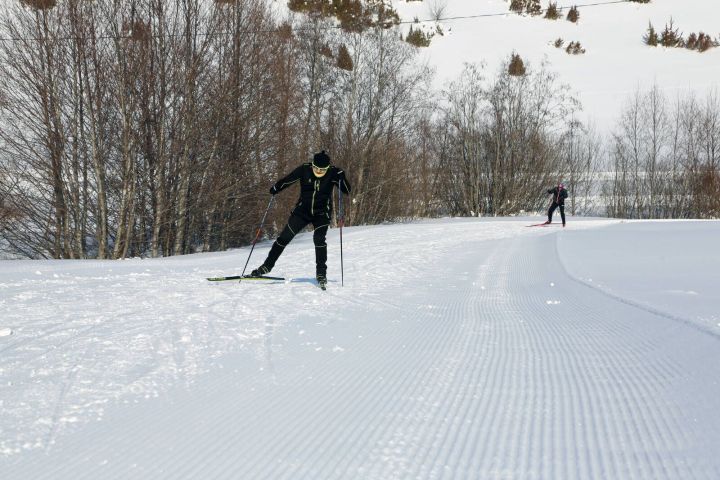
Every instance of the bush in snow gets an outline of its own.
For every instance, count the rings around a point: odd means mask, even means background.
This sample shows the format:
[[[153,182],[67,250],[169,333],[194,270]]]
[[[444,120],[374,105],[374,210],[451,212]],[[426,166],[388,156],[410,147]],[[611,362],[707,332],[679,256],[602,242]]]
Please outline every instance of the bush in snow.
[[[542,8],[540,2],[540,0],[527,0],[526,13],[527,13],[534,16],[539,15],[542,13]]]
[[[566,48],[566,52],[569,54],[578,55],[583,54],[587,51],[580,45],[582,44],[578,41],[579,42],[570,42]]]
[[[522,13],[525,9],[526,4],[525,0],[512,0],[509,7],[510,10],[515,12],[519,14]]]
[[[656,32],[652,24],[650,24],[646,33],[643,37],[643,41],[648,45],[653,46],[661,45],[667,47],[671,47],[686,48],[690,50],[696,50],[700,52],[705,52],[711,48],[719,46],[720,44],[717,40],[702,32],[697,33],[691,33],[686,40],[675,26],[672,18],[660,35]]]
[[[709,36],[702,32],[698,33],[700,34],[691,33],[686,42],[685,43],[685,47],[691,50],[697,50],[700,52],[704,52],[714,47],[718,46],[718,41]]]
[[[577,7],[578,6],[573,6],[569,11],[566,18],[569,22],[577,23],[580,17],[579,11]]]
[[[542,8],[539,0],[512,0],[509,7],[511,11],[513,11],[519,14],[523,13],[523,12],[533,16],[542,14]]]
[[[667,47],[679,47],[684,46],[684,41],[682,35],[677,28],[674,27],[674,23],[671,17],[670,23],[666,25],[660,37],[660,45]]]
[[[519,54],[513,53],[508,67],[508,71],[509,75],[514,76],[522,76],[526,74],[526,69],[523,61]]]
[[[630,2],[639,3],[650,3],[651,0],[629,0]]]
[[[651,46],[657,46],[659,42],[659,37],[652,24],[650,22],[647,32],[643,38],[644,43]]]
[[[408,34],[405,40],[408,43],[417,47],[429,47],[433,34],[427,34],[420,29],[414,30],[412,25]]]
[[[555,2],[550,2],[546,10],[546,12],[544,18],[550,19],[552,20],[556,20],[560,18],[560,13],[557,7],[557,3]]]
[[[555,40],[554,45],[557,48],[562,48],[563,44],[564,46],[564,40],[561,38],[559,38]]]

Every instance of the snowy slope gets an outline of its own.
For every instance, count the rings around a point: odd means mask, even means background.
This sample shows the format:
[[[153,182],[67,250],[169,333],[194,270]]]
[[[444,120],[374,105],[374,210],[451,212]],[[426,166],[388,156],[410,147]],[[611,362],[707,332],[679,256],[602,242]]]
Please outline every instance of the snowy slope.
[[[604,3],[593,0],[579,0],[570,2],[559,0],[558,7],[579,6],[580,23],[574,24],[563,19],[555,21],[512,14],[496,16],[450,20],[439,22],[446,35],[434,37],[429,48],[422,51],[423,58],[437,69],[436,85],[441,86],[457,77],[465,62],[486,63],[489,77],[495,75],[499,65],[514,51],[537,67],[544,59],[550,62],[549,68],[559,74],[560,81],[567,84],[576,92],[584,107],[584,118],[593,121],[603,130],[611,128],[628,98],[639,88],[646,90],[656,84],[672,99],[678,94],[691,91],[704,95],[711,89],[720,87],[720,47],[702,54],[682,49],[651,48],[643,44],[642,39],[650,21],[659,32],[671,18],[684,36],[701,31],[720,38],[720,3],[716,0],[652,0],[650,4],[626,3],[582,7],[591,4]],[[507,12],[509,3],[503,0],[434,0],[414,1],[396,0],[394,4],[400,13],[403,21],[431,19],[430,5],[446,3],[444,18],[489,15]],[[588,53],[582,55],[569,55],[551,44],[558,38],[581,43]],[[427,22],[426,28],[433,29],[436,22]],[[549,2],[542,0],[543,8]]]
[[[720,253],[708,240],[720,234],[720,222],[621,222],[570,219],[569,227],[525,228],[530,219],[453,219],[387,226],[349,228],[344,231],[345,287],[339,285],[338,231],[329,232],[331,287],[323,293],[312,282],[312,238],[306,233],[295,239],[273,272],[287,276],[286,284],[209,284],[203,277],[239,271],[249,250],[156,260],[27,262],[0,262],[0,329],[13,334],[0,335],[0,465],[3,479],[190,478],[296,479],[513,478],[529,479],[628,478],[718,478],[720,430],[718,364],[720,357],[720,326],[708,322],[707,311],[718,311],[716,268]],[[664,293],[672,290],[694,291],[699,303]],[[269,249],[264,243],[251,264],[257,264]],[[654,237],[694,247],[676,249]],[[631,275],[617,275],[618,264]],[[639,257],[635,245],[647,245]]]

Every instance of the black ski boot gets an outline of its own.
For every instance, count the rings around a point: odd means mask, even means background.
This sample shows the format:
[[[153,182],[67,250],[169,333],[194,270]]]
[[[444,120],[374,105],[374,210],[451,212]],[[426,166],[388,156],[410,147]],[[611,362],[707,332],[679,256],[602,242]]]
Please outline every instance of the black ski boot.
[[[318,274],[316,277],[318,285],[322,290],[326,290],[327,283],[327,279],[325,274]]]
[[[264,264],[254,270],[250,273],[250,277],[260,277],[270,272],[270,270],[271,269],[267,268]]]

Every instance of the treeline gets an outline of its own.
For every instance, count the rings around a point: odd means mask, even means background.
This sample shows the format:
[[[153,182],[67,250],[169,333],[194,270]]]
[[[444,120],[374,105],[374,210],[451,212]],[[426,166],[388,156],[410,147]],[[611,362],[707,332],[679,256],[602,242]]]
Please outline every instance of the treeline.
[[[362,31],[337,27],[334,19],[304,14],[279,19],[263,0],[128,0],[65,1],[23,0],[4,7],[0,22],[0,105],[0,250],[29,258],[123,258],[131,256],[163,256],[225,249],[249,244],[269,199],[268,188],[275,180],[322,148],[330,153],[334,163],[345,168],[354,189],[346,208],[347,223],[357,225],[445,215],[513,215],[545,209],[545,190],[563,179],[571,189],[570,210],[573,214],[595,213],[606,205],[614,216],[716,216],[717,155],[707,150],[718,134],[703,120],[717,114],[717,101],[685,103],[663,123],[677,138],[658,127],[657,142],[673,141],[682,158],[659,146],[650,176],[646,129],[650,120],[645,98],[639,95],[634,117],[627,112],[610,148],[597,133],[576,121],[579,104],[545,65],[516,67],[520,56],[514,55],[495,73],[471,65],[441,93],[430,89],[432,72],[415,60],[417,49],[404,42],[393,22],[385,22],[385,9],[365,9]],[[271,238],[281,229],[296,198],[289,194],[278,196],[264,233]],[[674,178],[684,188],[671,191],[659,187],[660,179]],[[600,170],[620,172],[613,180],[600,185]]]
[[[612,175],[604,185],[608,215],[623,218],[720,218],[720,97],[715,90],[702,97],[690,94],[670,99],[656,87],[647,92],[637,92],[625,108],[610,141],[609,164],[607,169]]]
[[[347,169],[355,189],[347,210],[349,222],[363,224],[442,214],[505,214],[518,205],[530,209],[543,199],[535,192],[559,166],[559,135],[549,133],[564,116],[559,110],[523,120],[538,107],[556,108],[541,101],[543,76],[511,77],[504,73],[464,99],[451,89],[445,97],[451,103],[440,111],[427,88],[431,74],[413,60],[417,49],[402,41],[391,24],[376,21],[362,33],[333,28],[329,20],[301,15],[292,21],[277,19],[262,0],[231,1],[190,0],[80,1],[22,0],[5,8],[0,26],[2,37],[14,39],[0,44],[0,202],[3,248],[33,258],[115,258],[170,255],[222,249],[246,244],[252,239],[272,181],[322,148],[330,152],[335,162]],[[267,236],[279,230],[294,200],[286,194],[271,215]]]
[[[0,200],[2,207],[2,238],[12,251],[31,257],[76,258],[118,258],[141,255],[159,256],[220,249],[246,244],[253,236],[271,181],[321,148],[331,151],[336,162],[350,170],[357,194],[347,213],[357,223],[377,222],[409,213],[403,202],[413,190],[406,180],[411,161],[405,141],[419,103],[420,87],[428,75],[412,66],[413,47],[393,40],[394,33],[379,26],[362,35],[338,31],[323,21],[300,18],[292,24],[277,20],[262,0],[224,1],[197,0],[69,1],[28,0],[14,2],[1,13],[0,36],[14,40],[0,43]],[[283,198],[267,234],[273,235],[274,220],[283,221],[292,199]]]

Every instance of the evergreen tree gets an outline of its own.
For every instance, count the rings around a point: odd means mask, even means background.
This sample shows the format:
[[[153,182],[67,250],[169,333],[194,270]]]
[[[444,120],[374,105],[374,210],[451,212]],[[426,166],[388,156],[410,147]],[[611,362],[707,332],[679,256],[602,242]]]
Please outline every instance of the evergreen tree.
[[[576,23],[579,21],[580,15],[579,11],[577,7],[578,6],[573,6],[569,11],[567,16],[566,19],[571,22]]]
[[[343,43],[340,47],[338,52],[337,63],[338,68],[349,71],[352,71],[354,67],[352,59],[346,46]]]
[[[408,34],[405,41],[417,47],[429,47],[432,36],[431,34],[426,34],[420,29],[414,30],[412,25]]]
[[[660,37],[660,42],[662,46],[669,47],[674,47],[683,46],[684,42],[682,36],[679,32],[679,29],[675,28],[673,21],[671,17],[670,23],[666,25]]]
[[[519,54],[513,53],[510,61],[508,69],[508,73],[512,76],[522,76],[526,74],[526,69],[523,61]]]
[[[515,12],[519,14],[523,12],[525,10],[526,4],[526,0],[512,0],[510,4],[510,10]]]
[[[540,0],[530,0],[527,2],[526,13],[527,13],[533,16],[541,15],[542,11],[542,7],[540,3]]]
[[[657,46],[659,42],[659,37],[652,24],[653,23],[649,23],[649,26],[647,32],[643,38],[644,43],[651,46]]]
[[[553,20],[557,20],[560,16],[559,10],[558,10],[556,2],[550,2],[547,9],[546,8],[545,18]]]

